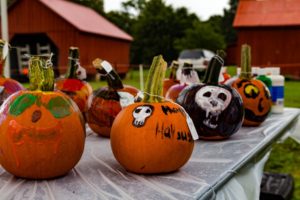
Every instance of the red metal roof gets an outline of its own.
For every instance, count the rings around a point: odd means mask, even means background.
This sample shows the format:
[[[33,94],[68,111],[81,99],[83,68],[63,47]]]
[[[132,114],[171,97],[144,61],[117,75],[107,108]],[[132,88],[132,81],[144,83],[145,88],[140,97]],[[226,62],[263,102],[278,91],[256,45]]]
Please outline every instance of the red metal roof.
[[[269,26],[289,26],[300,25],[300,0],[240,0],[239,3],[236,16],[235,17],[233,25],[235,27],[246,27]]]
[[[115,38],[131,41],[134,39],[131,36],[123,31],[93,10],[87,7],[73,3],[69,1],[61,0],[39,0],[49,8],[71,24],[79,30],[85,32],[97,34]]]

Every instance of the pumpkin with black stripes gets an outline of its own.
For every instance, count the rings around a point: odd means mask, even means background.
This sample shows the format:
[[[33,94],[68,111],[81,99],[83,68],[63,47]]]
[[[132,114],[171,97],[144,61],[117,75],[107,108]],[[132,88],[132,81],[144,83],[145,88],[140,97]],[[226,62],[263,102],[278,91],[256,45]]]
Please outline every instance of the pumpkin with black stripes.
[[[246,45],[242,45],[242,57],[241,74],[239,78],[232,83],[232,87],[233,87],[238,91],[242,98],[245,112],[245,117],[243,125],[246,126],[257,126],[264,122],[270,112],[272,103],[271,100],[271,96],[269,91],[265,84],[262,81],[253,79],[251,74],[250,53],[250,46]]]

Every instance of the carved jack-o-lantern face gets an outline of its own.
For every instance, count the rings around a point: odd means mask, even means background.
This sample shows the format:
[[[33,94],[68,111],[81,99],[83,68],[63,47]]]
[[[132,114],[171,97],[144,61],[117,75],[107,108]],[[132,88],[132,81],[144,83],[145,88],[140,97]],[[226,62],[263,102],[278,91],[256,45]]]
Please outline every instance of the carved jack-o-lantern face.
[[[258,80],[237,79],[232,85],[233,87],[237,89],[242,98],[244,103],[245,113],[245,119],[243,125],[250,126],[256,126],[262,123],[267,117],[271,109],[271,98],[270,93],[266,86],[265,87],[264,83]]]
[[[85,134],[83,119],[77,106],[68,98],[64,94],[56,92],[32,92],[27,91],[14,94],[7,100],[1,108],[0,127],[0,162],[6,170],[18,176],[35,178],[54,177],[65,173],[77,163],[82,153],[83,149]],[[61,166],[61,171],[54,169],[49,169],[52,162],[58,162],[65,159],[70,159],[66,164]],[[24,172],[27,171],[36,171],[40,172],[42,168],[46,168],[39,175],[33,174],[37,172]],[[71,152],[74,154],[72,159],[68,158]],[[65,155],[61,155],[63,151]],[[33,163],[32,159],[36,160]]]

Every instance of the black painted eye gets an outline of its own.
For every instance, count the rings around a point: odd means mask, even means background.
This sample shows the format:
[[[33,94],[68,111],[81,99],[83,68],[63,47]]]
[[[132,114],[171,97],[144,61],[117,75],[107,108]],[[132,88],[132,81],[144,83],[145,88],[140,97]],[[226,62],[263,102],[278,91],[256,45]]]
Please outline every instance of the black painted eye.
[[[206,92],[202,95],[205,97],[210,97],[211,96],[211,92]]]
[[[150,113],[151,111],[152,110],[148,109],[147,108],[146,113]]]
[[[139,108],[138,108],[133,112],[138,113],[142,110]]]
[[[222,93],[221,92],[218,96],[218,98],[224,101],[226,101],[227,97],[226,94]]]

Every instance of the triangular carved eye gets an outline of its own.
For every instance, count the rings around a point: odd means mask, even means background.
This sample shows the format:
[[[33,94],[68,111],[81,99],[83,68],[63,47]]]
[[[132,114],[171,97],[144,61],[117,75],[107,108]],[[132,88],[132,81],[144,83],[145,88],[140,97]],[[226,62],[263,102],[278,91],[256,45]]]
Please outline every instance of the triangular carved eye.
[[[66,99],[62,97],[58,96],[53,98],[52,98],[45,107],[48,109],[55,118],[63,118],[71,114],[70,107],[71,109],[71,105],[70,102]]]
[[[32,94],[24,94],[17,97],[16,98],[10,106],[9,111],[10,114],[16,116],[20,115],[21,114],[28,108],[32,106],[36,101],[38,97]]]

